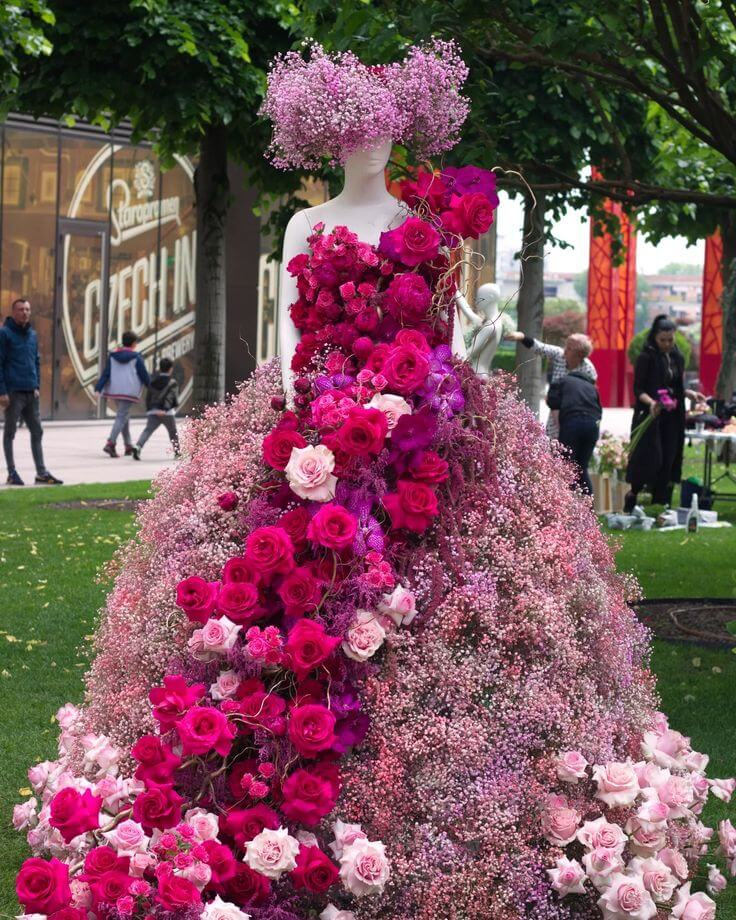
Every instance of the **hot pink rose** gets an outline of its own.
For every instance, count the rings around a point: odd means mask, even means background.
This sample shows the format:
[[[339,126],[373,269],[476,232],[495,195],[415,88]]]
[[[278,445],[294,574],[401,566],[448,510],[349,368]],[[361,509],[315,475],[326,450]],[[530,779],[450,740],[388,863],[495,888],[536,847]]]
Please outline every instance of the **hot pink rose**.
[[[383,843],[360,838],[352,844],[344,848],[340,863],[340,877],[347,890],[359,897],[366,895],[381,894],[390,876],[390,866]]]
[[[630,877],[619,873],[610,878],[610,883],[598,902],[607,920],[649,920],[657,915],[656,905],[638,877]]]
[[[426,450],[414,456],[409,465],[407,472],[411,478],[429,485],[437,485],[447,480],[449,475],[449,467],[447,462],[434,451]]]
[[[556,760],[556,769],[558,778],[562,781],[577,784],[578,780],[585,777],[588,763],[581,753],[577,751],[568,751],[560,755]]]
[[[702,891],[691,895],[691,882],[686,884],[682,886],[677,893],[677,899],[671,915],[674,920],[715,920],[716,914],[716,903]]]
[[[291,456],[293,449],[307,447],[307,442],[303,436],[293,429],[280,427],[276,429],[264,438],[263,445],[263,451],[265,462],[276,470],[284,470]]]
[[[563,856],[557,859],[555,869],[548,869],[547,873],[550,878],[553,889],[562,897],[571,894],[585,894],[584,882],[586,877],[584,869],[577,860],[571,860]]]
[[[294,567],[294,547],[290,537],[282,527],[276,526],[266,526],[255,529],[246,539],[246,557],[255,567],[259,571],[268,576],[287,573]]]
[[[383,449],[388,429],[388,424],[385,414],[377,409],[355,406],[350,409],[344,422],[338,432],[338,442],[341,450],[349,456],[366,458],[371,455],[376,455]]]
[[[40,858],[32,857],[24,861],[16,879],[16,892],[18,900],[28,913],[52,914],[69,906],[72,897],[69,882],[69,867],[54,857],[49,861]]]
[[[315,610],[322,597],[322,589],[321,584],[314,576],[310,569],[304,566],[299,566],[282,579],[277,592],[284,604],[286,614],[291,617],[298,617]]]
[[[318,846],[301,846],[296,858],[296,868],[291,872],[290,877],[296,889],[304,888],[311,893],[324,894],[337,880],[339,876],[339,870],[324,852],[320,850]]]
[[[101,904],[114,903],[119,899],[126,896],[132,882],[131,877],[125,872],[113,870],[99,876],[89,883],[92,896],[94,909],[99,908]]]
[[[233,557],[226,562],[223,569],[222,578],[222,583],[244,582],[249,583],[258,584],[260,580],[260,575],[254,567],[252,563],[243,556],[238,557]]]
[[[59,830],[65,842],[69,843],[74,837],[99,827],[99,817],[102,804],[102,799],[93,795],[88,788],[82,795],[72,787],[66,787],[57,793],[50,802],[50,809],[49,824]]]
[[[357,661],[364,661],[373,656],[383,643],[386,635],[386,631],[377,614],[367,610],[357,610],[353,623],[348,630],[342,644],[343,651],[350,658]]]
[[[593,769],[593,776],[598,788],[595,796],[609,806],[628,806],[633,804],[640,792],[640,786],[633,766],[629,763],[619,763],[614,762],[604,765],[596,765]]]
[[[163,681],[164,687],[154,687],[149,693],[149,698],[154,707],[153,712],[154,717],[159,721],[161,732],[164,733],[171,729],[184,712],[204,696],[206,689],[205,684],[198,684],[188,685],[182,675],[166,675]]]
[[[280,822],[277,813],[262,802],[248,809],[233,808],[228,811],[226,816],[221,819],[221,829],[224,834],[233,839],[238,847],[243,849],[248,841],[252,840],[265,829],[275,830],[279,828]]]
[[[227,756],[231,749],[236,730],[224,714],[214,707],[208,707],[196,706],[189,710],[183,718],[177,722],[176,729],[182,743],[182,750],[184,754],[205,755],[214,750],[222,756]]]
[[[202,901],[198,888],[190,881],[182,877],[172,874],[159,876],[159,886],[155,898],[156,903],[162,905],[166,910],[171,911],[181,910],[190,906],[201,905]]]
[[[485,195],[479,192],[470,194],[456,195],[452,196],[449,210],[442,212],[442,223],[444,228],[450,232],[464,239],[470,238],[475,239],[487,231],[493,222],[494,212],[491,203]]]
[[[300,678],[306,677],[309,673],[327,660],[341,641],[339,637],[327,635],[323,625],[311,620],[301,619],[289,631],[285,648],[288,658],[288,666]]]
[[[385,310],[400,323],[407,325],[417,325],[425,320],[432,303],[432,292],[424,278],[419,274],[411,272],[396,275],[387,288],[383,304]]]
[[[580,814],[568,804],[567,800],[564,796],[550,795],[547,799],[545,808],[542,815],[542,826],[545,837],[552,843],[558,846],[565,845],[575,838],[580,822]]]
[[[180,821],[183,798],[177,794],[172,786],[159,786],[141,793],[135,800],[133,807],[133,819],[138,822],[147,830],[158,829],[163,830],[173,827]]]
[[[219,582],[208,582],[199,576],[192,576],[179,582],[176,593],[176,604],[184,610],[191,621],[204,624],[213,612],[215,608],[219,586]]]
[[[320,752],[330,749],[337,739],[334,732],[336,719],[333,713],[327,708],[320,704],[306,704],[292,709],[288,725],[288,738],[301,756],[308,758],[316,757]]]
[[[389,351],[382,368],[382,372],[391,388],[401,395],[409,395],[416,392],[424,383],[429,373],[429,361],[427,357],[412,346],[406,345],[395,345]]]
[[[440,235],[431,224],[418,217],[408,217],[401,226],[395,229],[381,234],[378,248],[380,253],[386,255],[394,261],[400,262],[409,267],[413,267],[425,262],[429,262],[436,258],[439,253]]]
[[[281,809],[286,817],[291,821],[311,827],[316,826],[322,818],[332,810],[336,801],[336,791],[330,782],[318,774],[305,769],[298,769],[288,777],[281,788],[283,798]]]
[[[310,522],[307,533],[308,537],[312,542],[329,549],[340,551],[352,546],[357,532],[357,521],[354,515],[341,505],[335,504],[328,504],[321,507]]]
[[[301,498],[319,502],[329,501],[334,497],[338,479],[332,472],[335,466],[335,455],[327,446],[321,444],[316,446],[308,445],[302,448],[294,448],[285,470],[286,476],[292,491]]]
[[[245,862],[250,868],[264,876],[274,879],[279,879],[284,872],[289,872],[296,867],[296,857],[299,851],[299,844],[297,840],[289,835],[285,828],[280,828],[276,830],[265,829],[246,845]]]
[[[405,479],[399,479],[397,483],[397,492],[384,495],[383,503],[390,517],[392,527],[396,529],[405,528],[422,534],[431,525],[433,518],[438,515],[439,509],[436,495],[430,487],[423,483]]]
[[[243,625],[249,625],[263,615],[265,611],[261,607],[258,589],[255,583],[248,581],[227,581],[220,588],[217,600],[217,610],[235,624]]]
[[[227,491],[217,496],[217,503],[222,510],[227,511],[235,510],[237,508],[239,501],[238,495],[232,491]]]

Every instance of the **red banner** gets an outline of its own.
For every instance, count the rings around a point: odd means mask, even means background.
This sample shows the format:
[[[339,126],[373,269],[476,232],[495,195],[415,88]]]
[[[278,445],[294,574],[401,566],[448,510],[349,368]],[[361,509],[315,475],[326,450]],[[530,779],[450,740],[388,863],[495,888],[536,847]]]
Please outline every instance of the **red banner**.
[[[612,265],[610,234],[595,237],[591,220],[588,289],[588,306],[587,331],[595,346],[591,358],[598,372],[598,384],[602,405],[608,407],[626,407],[631,405],[633,370],[629,365],[626,350],[633,336],[636,299],[636,230],[619,203],[608,201],[605,206],[607,211],[618,216],[621,226],[621,233],[626,259],[619,265]]]
[[[707,395],[713,395],[722,357],[722,341],[723,323],[721,299],[723,291],[722,268],[722,256],[723,248],[720,233],[718,231],[706,239],[703,279],[700,355],[699,375],[701,388]]]

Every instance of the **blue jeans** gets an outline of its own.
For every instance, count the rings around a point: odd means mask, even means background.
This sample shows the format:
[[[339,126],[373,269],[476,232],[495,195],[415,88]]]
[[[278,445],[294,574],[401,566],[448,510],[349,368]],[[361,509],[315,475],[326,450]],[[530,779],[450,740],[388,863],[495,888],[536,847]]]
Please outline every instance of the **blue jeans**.
[[[581,415],[575,415],[561,421],[560,427],[559,440],[570,451],[570,457],[578,468],[578,484],[583,492],[592,495],[592,484],[588,472],[588,466],[599,436],[599,422],[595,419]]]

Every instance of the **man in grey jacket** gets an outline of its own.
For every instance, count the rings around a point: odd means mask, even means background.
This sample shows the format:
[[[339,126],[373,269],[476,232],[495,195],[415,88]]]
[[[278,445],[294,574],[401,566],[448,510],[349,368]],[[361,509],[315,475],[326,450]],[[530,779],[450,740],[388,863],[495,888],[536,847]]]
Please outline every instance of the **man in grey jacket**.
[[[0,330],[0,408],[5,410],[3,445],[8,472],[7,485],[23,486],[24,482],[16,470],[13,447],[18,424],[21,419],[25,422],[31,437],[31,448],[36,471],[35,482],[39,484],[61,484],[61,480],[52,475],[46,468],[43,455],[42,442],[43,431],[40,418],[40,361],[37,335],[31,324],[31,304],[27,299],[19,298],[11,305],[11,315]]]

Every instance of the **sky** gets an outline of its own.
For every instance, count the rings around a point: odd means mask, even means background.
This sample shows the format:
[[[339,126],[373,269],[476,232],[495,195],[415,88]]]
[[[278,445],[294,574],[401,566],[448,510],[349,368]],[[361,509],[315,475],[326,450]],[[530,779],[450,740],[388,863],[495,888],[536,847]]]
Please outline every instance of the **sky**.
[[[545,254],[545,269],[550,272],[581,272],[588,267],[589,227],[587,219],[581,221],[584,212],[571,210],[554,226],[553,235],[572,244],[571,248],[548,247]],[[695,246],[688,246],[685,238],[677,237],[665,240],[656,245],[647,242],[640,238],[637,242],[637,271],[641,274],[656,274],[660,268],[671,262],[681,262],[702,264],[704,256],[704,241]],[[506,194],[500,193],[501,202],[497,212],[497,223],[499,255],[505,250],[519,248],[523,218],[522,202],[519,198],[512,200]],[[499,265],[503,265],[503,259],[499,259]]]

